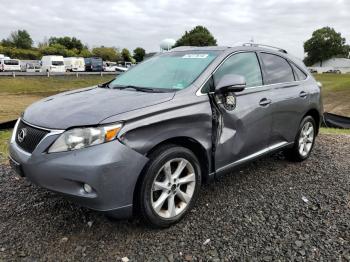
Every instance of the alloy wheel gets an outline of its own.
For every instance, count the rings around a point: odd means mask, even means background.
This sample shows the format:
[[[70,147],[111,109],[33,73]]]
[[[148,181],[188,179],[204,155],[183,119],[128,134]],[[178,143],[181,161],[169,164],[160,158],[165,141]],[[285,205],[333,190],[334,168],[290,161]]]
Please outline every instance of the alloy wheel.
[[[192,199],[195,189],[196,183],[196,177],[195,170],[190,162],[183,158],[176,158],[168,161],[161,167],[153,182],[151,194],[151,199],[152,207],[156,214],[163,218],[167,218],[169,219],[177,216],[184,212],[184,211]]]
[[[308,155],[312,147],[314,140],[314,128],[312,123],[310,122],[306,122],[302,128],[300,134],[299,139],[298,148],[300,155],[304,157]]]

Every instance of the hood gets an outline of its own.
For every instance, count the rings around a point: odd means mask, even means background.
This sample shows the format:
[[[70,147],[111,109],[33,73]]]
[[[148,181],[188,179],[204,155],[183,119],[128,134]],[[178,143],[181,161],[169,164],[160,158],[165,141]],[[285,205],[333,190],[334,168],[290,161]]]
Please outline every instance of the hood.
[[[174,97],[174,93],[152,93],[140,92],[133,90],[123,90],[103,88],[96,87],[92,87],[59,94],[41,100],[33,104],[26,109],[23,115],[23,119],[29,123],[42,127],[53,129],[66,129],[75,126],[81,126],[96,125],[106,118],[119,114],[165,102],[170,100]]]

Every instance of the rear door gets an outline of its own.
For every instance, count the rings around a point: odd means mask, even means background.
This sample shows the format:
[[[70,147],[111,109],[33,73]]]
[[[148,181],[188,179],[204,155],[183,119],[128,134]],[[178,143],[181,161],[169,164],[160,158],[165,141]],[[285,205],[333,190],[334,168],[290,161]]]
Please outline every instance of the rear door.
[[[281,145],[294,141],[302,116],[308,106],[308,95],[304,89],[302,83],[306,76],[302,72],[296,71],[297,67],[281,56],[272,53],[260,52],[259,55],[261,62],[264,79],[264,83],[271,86],[271,98],[272,102],[271,106],[272,116],[272,122],[271,137],[269,143],[270,146]]]
[[[256,52],[241,52],[232,55],[220,66],[213,76],[213,82],[217,83],[224,74],[233,74],[245,76],[247,86],[244,91],[233,94],[223,94],[223,96],[215,95],[215,103],[213,103],[213,111],[218,120],[216,126],[214,125],[213,132],[214,136],[215,160],[216,171],[220,172],[252,158],[266,151],[270,134],[272,120],[270,106],[271,101],[269,87],[263,86],[262,75],[258,58]],[[227,106],[228,101],[235,101],[234,105]]]

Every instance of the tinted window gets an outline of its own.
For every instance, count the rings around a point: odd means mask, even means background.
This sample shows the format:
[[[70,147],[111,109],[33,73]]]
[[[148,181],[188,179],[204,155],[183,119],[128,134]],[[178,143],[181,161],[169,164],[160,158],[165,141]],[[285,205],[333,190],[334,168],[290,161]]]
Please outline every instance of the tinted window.
[[[301,70],[296,66],[293,64],[291,64],[293,68],[295,76],[295,78],[297,81],[304,80],[307,78],[307,75]]]
[[[264,68],[264,80],[265,84],[272,84],[279,83],[290,82],[294,81],[294,77],[292,69],[290,65],[287,61],[287,60],[279,56],[271,54],[263,53],[261,53],[261,57]]]
[[[201,90],[202,93],[207,93],[215,90],[214,89],[213,79],[211,76],[208,81],[204,84]]]
[[[257,57],[255,53],[239,53],[234,55],[227,59],[224,63],[216,72],[214,76],[216,82],[220,80],[223,75],[230,74],[235,74],[240,75],[245,77],[247,87],[258,86],[262,85],[262,77],[260,68],[259,63]]]
[[[4,64],[7,65],[19,65],[19,61],[17,60],[4,60]]]

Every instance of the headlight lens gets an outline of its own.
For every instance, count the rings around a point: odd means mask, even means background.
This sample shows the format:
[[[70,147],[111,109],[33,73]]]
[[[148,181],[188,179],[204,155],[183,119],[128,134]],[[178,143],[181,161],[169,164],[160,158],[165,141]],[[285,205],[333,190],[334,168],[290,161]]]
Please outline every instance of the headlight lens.
[[[66,131],[55,141],[48,151],[50,153],[57,152],[70,151],[79,149],[95,145],[100,144],[114,140],[117,136],[122,126],[120,123],[112,125],[97,127],[77,128]]]

